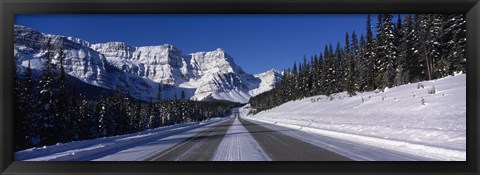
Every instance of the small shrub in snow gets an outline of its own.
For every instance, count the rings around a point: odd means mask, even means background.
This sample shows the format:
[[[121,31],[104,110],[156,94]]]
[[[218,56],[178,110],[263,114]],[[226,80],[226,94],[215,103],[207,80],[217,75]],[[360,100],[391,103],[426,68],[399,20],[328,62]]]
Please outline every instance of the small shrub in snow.
[[[436,90],[434,86],[432,86],[432,88],[428,90],[428,93],[431,94],[435,94],[436,92]]]
[[[417,89],[423,89],[424,87],[425,86],[421,83],[418,83],[417,85]]]
[[[314,103],[315,103],[321,100],[321,98],[311,98],[311,102]]]
[[[332,97],[331,95],[329,98],[330,101],[333,101],[334,99],[333,95]]]
[[[426,105],[426,102],[424,98],[422,96],[421,101],[422,106],[423,105]]]
[[[364,103],[364,98],[362,96],[361,101],[362,99],[362,103]]]

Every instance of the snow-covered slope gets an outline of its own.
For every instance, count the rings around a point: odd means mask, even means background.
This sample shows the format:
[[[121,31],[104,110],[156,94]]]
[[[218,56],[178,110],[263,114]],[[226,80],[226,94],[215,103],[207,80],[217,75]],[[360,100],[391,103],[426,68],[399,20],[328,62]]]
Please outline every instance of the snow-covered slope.
[[[173,46],[168,44],[157,46],[133,47],[121,42],[108,42],[110,43],[92,44],[91,48],[104,55],[109,63],[118,69],[142,77],[147,78],[157,83],[173,85],[177,85],[185,81],[188,76],[187,65],[181,55],[181,51]]]
[[[322,95],[289,102],[272,109],[248,116],[248,118],[331,137],[338,138],[360,143],[408,153],[440,160],[466,160],[466,74],[460,74],[440,79],[405,85],[388,89],[383,92],[367,92],[351,97],[344,93],[336,94],[330,98]]]
[[[282,75],[273,70],[255,76],[244,72],[224,50],[218,49],[213,51],[192,53],[184,56],[180,49],[168,44],[153,46],[134,47],[122,42],[113,42],[92,44],[80,39],[69,37],[45,34],[23,26],[15,25],[14,30],[15,61],[17,65],[27,66],[29,60],[33,69],[40,70],[46,52],[45,47],[48,40],[52,40],[54,49],[64,48],[66,55],[65,67],[68,74],[79,79],[88,84],[109,89],[114,89],[118,88],[125,93],[129,92],[133,97],[145,100],[156,99],[158,86],[162,86],[164,98],[179,97],[181,90],[185,92],[186,97],[195,100],[215,99],[246,103],[250,97],[273,88]]]
[[[274,88],[276,84],[280,82],[282,76],[283,75],[274,69],[272,69],[268,71],[263,73],[253,75],[261,80],[259,87],[250,91],[250,94],[259,94],[266,91],[270,90]]]
[[[15,63],[24,67],[27,67],[29,60],[32,69],[40,70],[42,67],[45,60],[40,58],[45,57],[46,51],[46,44],[50,39],[52,44],[52,49],[59,49],[63,44],[64,53],[67,58],[65,66],[66,71],[71,75],[80,79],[83,81],[93,85],[107,87],[112,83],[111,79],[112,75],[106,71],[106,59],[100,54],[87,46],[91,45],[88,42],[68,37],[49,35],[43,34],[32,29],[16,25],[14,32],[14,43]],[[52,61],[54,62],[58,62],[58,58]]]

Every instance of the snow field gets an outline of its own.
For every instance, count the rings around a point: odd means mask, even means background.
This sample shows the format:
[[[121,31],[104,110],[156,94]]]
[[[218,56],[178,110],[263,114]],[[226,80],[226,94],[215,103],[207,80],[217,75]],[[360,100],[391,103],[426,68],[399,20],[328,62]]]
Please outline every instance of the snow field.
[[[383,92],[367,92],[351,97],[344,93],[336,94],[330,97],[320,95],[286,103],[273,109],[261,112],[247,118],[299,130],[370,145],[440,160],[449,160],[466,161],[466,74],[460,74],[440,79],[410,84],[387,89]],[[436,92],[432,93],[434,88]]]

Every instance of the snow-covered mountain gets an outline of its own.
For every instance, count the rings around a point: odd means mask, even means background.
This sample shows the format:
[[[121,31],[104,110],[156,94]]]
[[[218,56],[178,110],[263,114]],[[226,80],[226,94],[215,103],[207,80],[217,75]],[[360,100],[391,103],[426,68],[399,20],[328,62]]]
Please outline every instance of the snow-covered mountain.
[[[224,50],[219,48],[213,51],[191,53],[184,56],[180,49],[172,45],[166,44],[158,46],[150,46],[134,47],[122,42],[113,42],[92,44],[81,39],[41,33],[31,28],[15,25],[14,30],[15,63],[24,68],[30,63],[33,70],[41,70],[45,58],[47,41],[51,40],[53,49],[57,50],[62,47],[66,55],[65,66],[66,71],[70,76],[78,79],[87,84],[113,90],[118,88],[125,93],[130,93],[134,98],[145,100],[156,99],[158,86],[162,86],[162,93],[164,98],[180,97],[180,92],[184,91],[187,98],[194,100],[204,100],[215,99],[246,103],[250,97],[271,89],[281,80],[281,74],[274,70],[269,71],[255,75],[245,73]],[[59,61],[55,58],[54,63]]]

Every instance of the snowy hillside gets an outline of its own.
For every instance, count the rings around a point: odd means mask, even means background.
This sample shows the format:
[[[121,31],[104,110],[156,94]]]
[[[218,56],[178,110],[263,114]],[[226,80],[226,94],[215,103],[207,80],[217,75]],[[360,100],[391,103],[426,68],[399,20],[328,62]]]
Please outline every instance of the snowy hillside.
[[[251,94],[254,96],[253,94],[259,94],[263,92],[267,91],[274,88],[276,84],[280,82],[282,76],[281,73],[280,73],[274,69],[272,69],[268,71],[263,73],[253,75],[256,77],[260,79],[261,81],[259,88],[251,90],[250,93]]]
[[[351,97],[344,93],[336,94],[329,97],[322,95],[289,102],[272,109],[248,116],[249,119],[257,120],[327,136],[404,152],[431,158],[443,160],[466,160],[466,74],[461,74],[440,79],[405,85],[388,89],[383,92],[367,92]]]
[[[282,76],[277,73],[264,73],[260,77],[245,73],[223,49],[217,49],[213,51],[192,53],[184,56],[180,49],[168,44],[153,46],[134,47],[122,42],[113,42],[92,44],[81,39],[41,33],[31,28],[15,25],[14,30],[15,63],[27,67],[29,60],[33,70],[41,70],[46,52],[45,47],[50,39],[54,50],[64,49],[66,57],[65,64],[66,72],[71,76],[91,85],[113,90],[118,87],[125,93],[129,92],[133,97],[145,100],[156,99],[159,84],[163,90],[163,97],[171,98],[175,95],[180,96],[180,92],[184,91],[187,98],[194,100],[218,99],[244,103],[248,102],[249,98],[265,91],[272,89],[278,81]]]

